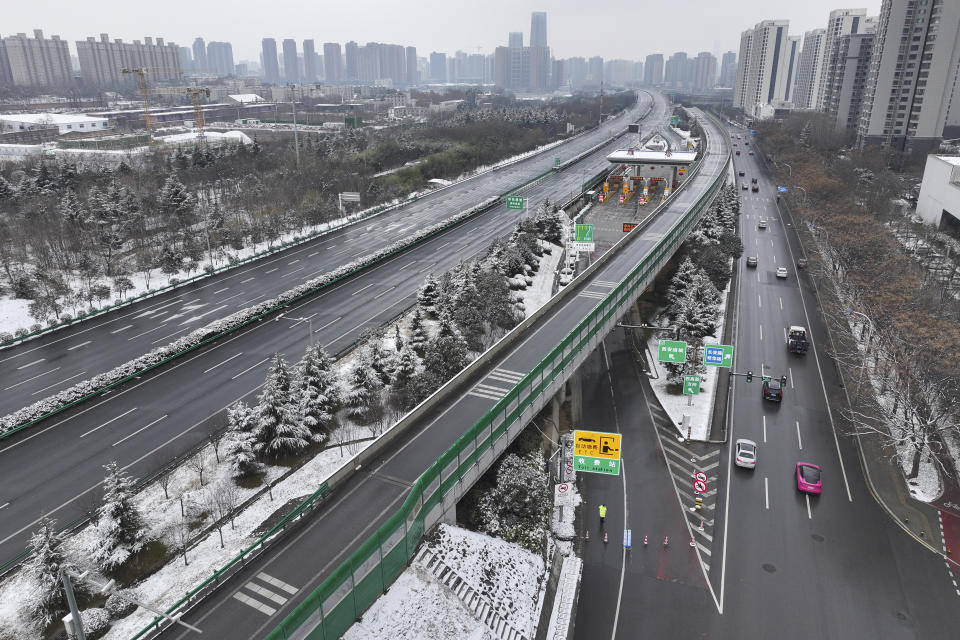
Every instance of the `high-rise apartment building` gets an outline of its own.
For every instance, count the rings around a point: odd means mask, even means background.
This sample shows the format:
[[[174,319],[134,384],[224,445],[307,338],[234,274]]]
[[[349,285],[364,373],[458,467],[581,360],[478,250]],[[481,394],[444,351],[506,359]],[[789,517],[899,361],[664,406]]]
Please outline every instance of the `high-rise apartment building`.
[[[181,67],[185,72],[193,70],[194,64],[193,66],[192,49],[189,47],[182,46],[178,47]]]
[[[843,62],[838,56],[837,45],[838,39],[847,34],[860,32],[862,23],[866,17],[866,9],[841,9],[830,12],[824,37],[823,50],[823,63],[821,72],[818,79],[819,85],[816,108],[821,111],[826,111],[826,105],[830,104],[834,98],[831,94],[831,88],[837,85],[834,76]]]
[[[201,73],[210,71],[209,70],[207,55],[207,48],[204,39],[198,36],[194,41],[192,47],[194,65],[193,66],[194,70]]]
[[[278,55],[276,41],[274,38],[264,38],[262,41],[262,64],[264,80],[268,83],[273,84],[280,84],[280,77]]]
[[[830,89],[831,102],[825,106],[828,113],[835,119],[837,130],[851,130],[856,131],[862,106],[863,96],[872,56],[875,37],[874,28],[866,28],[857,33],[846,34],[840,37],[836,45],[838,61],[836,70],[833,76],[833,85]]]
[[[714,88],[717,78],[717,59],[711,52],[700,52],[693,61],[692,88],[701,91],[708,91]]]
[[[884,0],[881,8],[858,128],[858,143],[863,144],[884,144],[899,150],[932,145],[940,139],[945,129],[960,126],[960,89],[957,85],[960,65],[960,3],[955,0]]]
[[[447,66],[446,53],[431,52],[429,59],[430,60],[429,65],[430,81],[437,83],[447,83]]]
[[[419,83],[419,78],[417,61],[416,48],[412,46],[408,46],[405,50],[406,58],[406,80],[408,85],[415,85]]]
[[[644,84],[655,86],[663,85],[664,65],[664,61],[663,54],[651,54],[646,56],[644,66]]]
[[[532,12],[531,18],[530,47],[547,47],[547,16],[546,12]]]
[[[323,52],[325,79],[325,84],[339,84],[343,79],[343,64],[341,54],[341,48],[339,43],[324,43],[323,48]],[[355,81],[359,79],[357,65],[358,47],[356,42],[348,42],[346,46],[347,56],[347,80]]]
[[[523,32],[509,32],[508,37],[508,45],[510,48],[514,48],[518,49],[523,47]]]
[[[228,42],[215,42],[213,41],[207,44],[207,71],[214,73],[220,77],[231,76],[235,75],[235,71],[232,44]]]
[[[593,56],[587,60],[587,83],[593,85],[599,86],[601,84],[603,77],[603,73],[604,59],[599,56]]]
[[[691,74],[690,67],[690,62],[686,52],[677,52],[668,58],[664,66],[664,82],[666,86],[676,89],[686,88],[689,86]]]
[[[76,47],[84,84],[91,86],[110,87],[128,84],[134,81],[133,77],[122,74],[122,69],[144,68],[149,69],[150,82],[181,82],[183,73],[180,64],[180,47],[173,43],[164,43],[163,38],[157,38],[155,44],[151,37],[145,37],[143,41],[135,40],[131,43],[125,43],[119,38],[111,42],[107,34],[100,34],[100,41],[90,36],[84,41],[76,41]]]
[[[304,72],[303,83],[312,83],[316,82],[318,78],[317,57],[314,40],[306,38],[303,42],[303,62]]]
[[[736,52],[728,51],[722,55],[719,80],[718,81],[718,86],[731,88],[735,85],[737,70],[737,61]]]
[[[742,33],[736,86],[734,90],[733,107],[742,109],[749,116],[759,116],[763,107],[778,107],[790,101],[799,52],[799,36],[788,36],[789,20],[765,20]]]
[[[820,79],[822,74],[824,54],[825,29],[820,28],[805,32],[803,41],[794,90],[794,104],[797,109],[816,109],[819,103],[820,87]]]
[[[70,85],[73,81],[73,74],[67,42],[56,36],[44,38],[41,30],[34,30],[34,38],[29,38],[23,33],[3,38],[0,42],[0,84],[10,84],[18,86],[45,87]]]
[[[283,40],[282,44],[283,60],[284,65],[283,76],[286,83],[299,83],[299,66],[296,41],[288,38]]]

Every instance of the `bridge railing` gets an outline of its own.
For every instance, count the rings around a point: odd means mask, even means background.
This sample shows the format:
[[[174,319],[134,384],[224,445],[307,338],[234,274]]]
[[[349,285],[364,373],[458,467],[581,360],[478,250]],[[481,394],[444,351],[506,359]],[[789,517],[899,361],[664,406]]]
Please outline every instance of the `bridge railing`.
[[[506,447],[548,397],[557,390],[636,300],[697,222],[725,181],[727,172],[725,167],[704,194],[691,206],[651,252],[544,358],[492,408],[451,446],[416,480],[401,507],[305,599],[267,636],[268,640],[285,640],[294,636],[326,640],[340,637],[401,573],[411,559],[426,530],[440,520],[441,516]],[[702,160],[692,164],[688,185],[700,171]],[[296,633],[306,625],[310,632]]]

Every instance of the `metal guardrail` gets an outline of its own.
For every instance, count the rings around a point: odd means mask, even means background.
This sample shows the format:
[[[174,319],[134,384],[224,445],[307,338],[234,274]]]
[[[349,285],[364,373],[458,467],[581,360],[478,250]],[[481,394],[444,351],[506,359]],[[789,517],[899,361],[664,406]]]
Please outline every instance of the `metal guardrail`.
[[[683,240],[724,183],[727,174],[725,168],[705,193],[678,221],[655,248],[537,365],[490,410],[435,461],[414,483],[402,506],[268,635],[268,640],[285,640],[309,622],[311,638],[336,638],[343,634],[405,568],[427,529],[439,520],[481,473],[481,467],[488,467],[543,404],[579,365],[640,295]]]

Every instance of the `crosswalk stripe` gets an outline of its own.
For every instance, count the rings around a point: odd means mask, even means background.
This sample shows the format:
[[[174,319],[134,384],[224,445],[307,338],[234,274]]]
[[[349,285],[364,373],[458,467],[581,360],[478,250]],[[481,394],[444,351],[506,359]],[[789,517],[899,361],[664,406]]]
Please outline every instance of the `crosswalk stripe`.
[[[245,588],[274,602],[281,605],[287,602],[288,599],[270,590],[260,586],[252,582],[248,582],[245,586]]]
[[[298,589],[295,587],[263,572],[259,572],[257,577],[263,581],[283,590],[292,595],[297,593]]]
[[[477,397],[493,400],[499,400],[503,397],[500,395],[495,395],[489,392],[485,393],[480,392],[475,390],[467,391],[467,395],[471,395]]]
[[[476,390],[481,390],[487,392],[500,394],[501,397],[510,391],[510,388],[503,388],[495,386],[482,383],[478,383],[475,387]]]
[[[583,297],[594,299],[603,299],[606,294],[589,291],[582,291],[578,296]]]
[[[488,374],[487,379],[489,379],[514,385],[520,381],[523,377],[510,377],[503,375],[499,375],[495,372]]]
[[[712,554],[710,548],[698,541],[697,542],[697,548],[698,548],[703,552],[709,556],[713,555]]]
[[[702,564],[706,573],[709,573],[710,569],[710,564],[702,560],[701,559],[701,564]]]
[[[239,601],[253,608],[269,615],[273,615],[277,610],[264,604],[240,592],[236,592],[232,596]]]
[[[520,378],[527,374],[520,372],[518,372],[503,368],[504,367],[499,367],[494,371],[504,374],[516,376]]]

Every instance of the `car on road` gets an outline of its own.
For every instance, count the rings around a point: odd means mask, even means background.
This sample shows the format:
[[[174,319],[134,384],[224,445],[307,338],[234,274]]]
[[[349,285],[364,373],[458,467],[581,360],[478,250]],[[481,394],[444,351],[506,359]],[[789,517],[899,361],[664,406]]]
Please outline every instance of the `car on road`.
[[[807,258],[799,258],[797,262],[797,265],[798,269],[804,269],[808,266],[808,262]]]
[[[820,467],[812,463],[804,462],[796,462],[796,479],[798,491],[813,494],[821,494],[822,490],[822,471]]]
[[[754,153],[751,149],[748,154],[748,155],[753,156],[754,154]]]
[[[744,177],[745,176],[745,172],[744,170],[740,170],[738,174],[740,177]]]
[[[763,399],[781,402],[783,393],[783,386],[780,379],[769,378],[764,380],[762,386],[762,391]]]
[[[757,459],[757,447],[754,441],[747,439],[737,439],[735,445],[735,465],[742,468],[753,469],[756,467]]]
[[[785,279],[788,277],[788,273],[786,267],[777,267],[776,273],[776,277],[778,278]]]
[[[761,218],[758,222],[758,229],[766,229],[767,227],[767,222],[765,218]]]
[[[736,152],[736,155],[739,156],[741,155],[739,148]]]
[[[747,259],[746,263],[747,267],[757,267],[758,263],[758,257],[756,256],[748,256]]]
[[[748,188],[747,184],[745,183],[746,182],[742,183],[742,190],[747,190]]]

